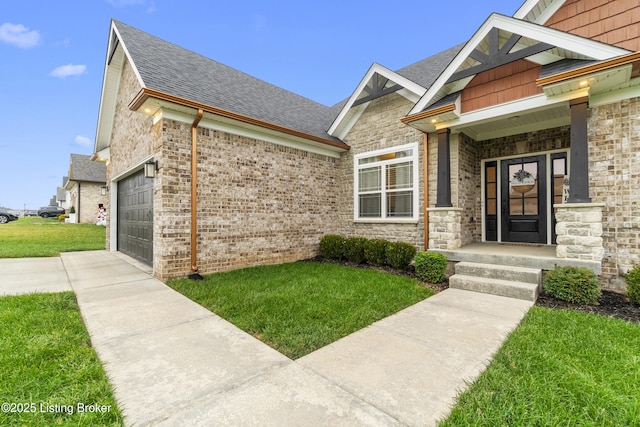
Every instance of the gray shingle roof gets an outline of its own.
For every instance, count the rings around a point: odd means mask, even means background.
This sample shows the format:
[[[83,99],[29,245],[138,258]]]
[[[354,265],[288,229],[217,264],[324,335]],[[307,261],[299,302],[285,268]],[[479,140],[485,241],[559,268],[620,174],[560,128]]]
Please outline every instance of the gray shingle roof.
[[[346,103],[346,99],[331,107],[326,106],[266,82],[235,69],[151,35],[114,19],[113,22],[143,81],[145,87],[151,89],[295,130],[326,139],[339,141],[326,133]],[[461,44],[395,71],[400,75],[428,89],[465,44]]]
[[[435,81],[465,45],[463,43],[431,56],[396,71],[396,73],[418,84],[428,90]]]
[[[69,172],[69,180],[72,181],[106,183],[106,163],[100,162],[95,162],[90,160],[91,156],[78,154],[71,154]]]
[[[207,105],[215,107],[326,139],[336,140],[326,132],[332,120],[332,110],[328,107],[268,83],[230,67],[158,38],[118,21],[113,21],[144,83],[145,87]]]

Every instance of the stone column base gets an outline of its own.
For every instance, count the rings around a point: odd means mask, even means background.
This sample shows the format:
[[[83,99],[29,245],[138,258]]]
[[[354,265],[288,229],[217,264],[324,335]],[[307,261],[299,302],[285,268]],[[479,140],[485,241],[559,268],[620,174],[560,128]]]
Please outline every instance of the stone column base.
[[[445,207],[443,208],[427,208],[429,223],[429,241],[428,248],[432,249],[451,250],[461,248],[461,222],[462,208]]]
[[[587,260],[601,262],[604,256],[602,217],[602,212],[605,205],[597,203],[575,203],[554,205],[557,209],[556,218],[557,222],[556,227],[557,240],[556,253],[556,258]]]

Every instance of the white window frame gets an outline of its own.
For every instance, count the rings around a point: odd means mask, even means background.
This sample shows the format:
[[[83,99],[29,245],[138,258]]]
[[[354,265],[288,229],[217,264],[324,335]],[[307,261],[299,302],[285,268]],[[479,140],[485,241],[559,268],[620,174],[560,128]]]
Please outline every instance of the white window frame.
[[[392,223],[415,222],[419,221],[419,143],[414,143],[377,150],[354,155],[354,176],[353,180],[354,220],[356,222],[383,222]],[[366,217],[361,218],[359,215],[360,210],[359,201],[359,170],[379,166],[384,169],[387,165],[402,163],[412,162],[412,217],[387,217],[387,204],[386,173],[381,173],[381,216],[378,218]],[[361,159],[383,155],[406,150],[412,150],[412,155],[396,159],[384,160],[363,164],[359,164]]]

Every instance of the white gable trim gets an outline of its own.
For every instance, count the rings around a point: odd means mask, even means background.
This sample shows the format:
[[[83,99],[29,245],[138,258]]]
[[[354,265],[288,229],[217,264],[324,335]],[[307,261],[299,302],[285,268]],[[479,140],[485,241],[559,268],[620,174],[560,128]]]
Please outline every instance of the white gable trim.
[[[514,18],[538,24],[544,24],[565,4],[566,0],[527,0],[516,12],[513,16]]]
[[[362,113],[366,110],[368,103],[362,104],[365,108],[359,108],[355,116],[347,117],[355,102],[356,102],[366,86],[376,73],[403,87],[397,93],[415,103],[417,98],[421,97],[425,94],[426,89],[420,85],[398,74],[379,64],[374,63],[369,69],[337,117],[332,124],[328,131],[329,135],[342,139],[346,136]]]
[[[98,121],[94,146],[94,152],[97,153],[102,151],[109,147],[111,138],[116,105],[125,58],[131,66],[141,87],[145,87],[140,74],[132,60],[130,55],[114,22],[112,21],[109,31],[109,42],[106,54],[102,88],[98,117]],[[115,33],[116,37],[111,36]],[[117,46],[113,45],[117,42]]]
[[[433,99],[450,78],[466,60],[488,34],[491,30],[495,28],[517,34],[535,40],[553,45],[563,49],[584,54],[588,53],[589,57],[596,60],[605,60],[628,53],[627,50],[557,30],[494,13],[485,22],[444,71],[409,113],[411,115],[421,112]]]

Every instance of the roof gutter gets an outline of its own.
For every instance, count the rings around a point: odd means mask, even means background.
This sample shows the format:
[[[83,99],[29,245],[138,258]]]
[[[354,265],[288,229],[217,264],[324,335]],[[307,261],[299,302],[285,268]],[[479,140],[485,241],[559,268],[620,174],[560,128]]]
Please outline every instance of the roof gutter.
[[[191,153],[191,273],[188,277],[193,280],[203,280],[203,277],[198,273],[197,256],[197,128],[199,123],[203,116],[204,112],[202,109],[199,109],[196,117],[191,126],[191,136],[192,140]]]
[[[280,132],[302,138],[318,142],[345,150],[350,150],[349,146],[341,142],[323,138],[303,132],[292,129],[226,110],[193,101],[152,89],[146,88],[142,88],[129,105],[130,109],[136,111],[150,98],[154,98],[166,101],[180,105],[205,111],[216,115]]]
[[[595,72],[598,72],[622,66],[632,64],[635,68],[640,60],[640,52],[635,52],[630,54],[624,55],[572,70],[535,80],[538,86],[544,86],[549,84],[558,83],[568,80],[585,76]]]

